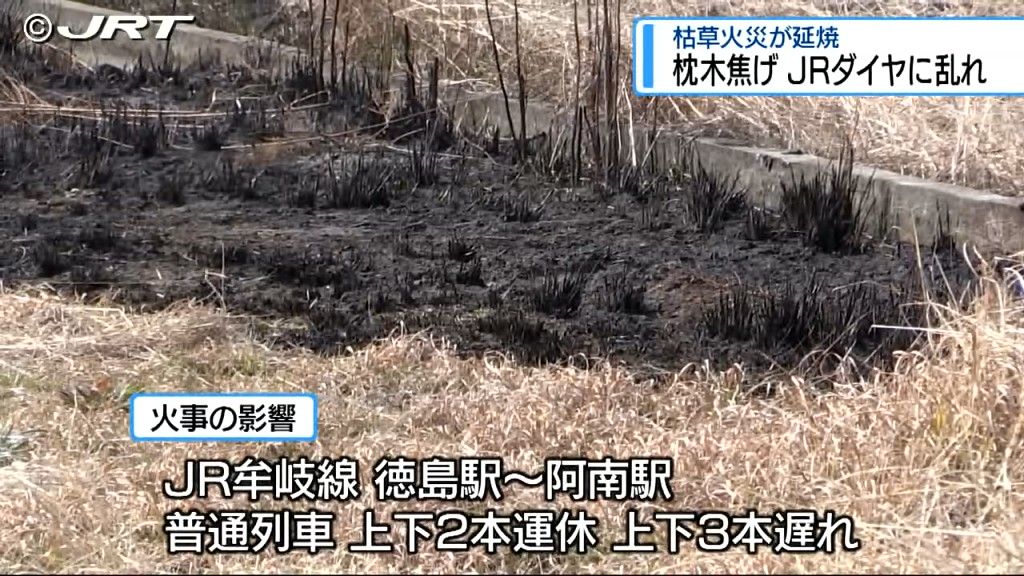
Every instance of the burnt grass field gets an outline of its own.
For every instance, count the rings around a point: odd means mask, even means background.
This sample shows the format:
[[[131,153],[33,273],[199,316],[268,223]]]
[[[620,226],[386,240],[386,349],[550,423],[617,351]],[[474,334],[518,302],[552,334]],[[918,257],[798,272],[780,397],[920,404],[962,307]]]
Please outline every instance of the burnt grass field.
[[[87,299],[106,298],[140,311],[157,310],[182,300],[198,300],[252,317],[253,331],[273,346],[303,346],[331,355],[396,332],[429,330],[467,353],[502,351],[528,363],[564,362],[601,357],[643,369],[672,369],[707,359],[714,365],[791,366],[816,349],[875,363],[913,342],[914,332],[872,329],[872,325],[921,325],[922,281],[938,299],[965,286],[970,278],[949,241],[919,254],[883,238],[887,228],[867,221],[845,163],[816,181],[793,182],[777,214],[752,203],[731,179],[709,174],[689,156],[632,168],[616,165],[610,186],[587,174],[573,183],[567,153],[544,138],[532,141],[526,152],[484,130],[468,134],[406,93],[391,121],[380,110],[380,82],[363,69],[344,70],[326,96],[309,65],[274,70],[267,55],[253,50],[253,67],[143,60],[133,67],[87,69],[17,40],[17,26],[0,42],[5,108],[0,131],[0,278],[6,288],[41,284]],[[433,91],[425,80],[419,95]]]

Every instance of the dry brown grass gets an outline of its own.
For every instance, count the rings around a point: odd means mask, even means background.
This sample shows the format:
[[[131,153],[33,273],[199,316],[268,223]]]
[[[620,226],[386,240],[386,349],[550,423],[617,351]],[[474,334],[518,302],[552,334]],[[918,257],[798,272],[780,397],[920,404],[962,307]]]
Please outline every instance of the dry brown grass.
[[[738,137],[757,144],[801,149],[826,156],[833,154],[841,135],[850,133],[863,162],[902,173],[1016,195],[1024,191],[1024,163],[1020,155],[1024,143],[1018,127],[1024,124],[1024,106],[1013,98],[945,98],[895,97],[861,98],[766,97],[716,98],[661,98],[661,111],[675,126],[704,135]],[[1010,0],[943,1],[907,0],[884,2],[849,0],[788,0],[784,2],[760,0],[622,0],[622,36],[620,106],[639,110],[652,100],[631,98],[630,39],[632,18],[641,15],[995,15],[1021,14],[1021,3]],[[575,64],[571,1],[537,0],[519,3],[523,24],[527,86],[548,100],[560,104],[571,103]],[[457,2],[411,0],[406,8],[397,11],[398,16],[416,24],[421,42],[445,58],[454,77],[490,80],[495,76],[485,56],[489,37],[480,1]],[[511,1],[491,2],[497,20],[499,44],[507,61],[511,48]],[[586,2],[580,2],[581,28],[586,33]]]
[[[875,374],[870,381],[837,381],[835,392],[814,394],[797,378],[786,380],[774,399],[750,398],[736,392],[740,368],[719,374],[693,368],[658,386],[636,379],[623,369],[605,366],[586,371],[558,368],[528,369],[499,358],[462,360],[444,347],[417,336],[398,337],[343,358],[267,350],[246,336],[245,322],[208,309],[180,307],[154,315],[135,316],[40,295],[0,294],[0,427],[28,440],[0,470],[0,572],[95,572],[209,571],[214,572],[529,572],[828,571],[859,572],[1018,572],[1024,569],[1022,414],[1019,404],[1024,380],[1024,309],[993,291],[967,315],[945,314],[925,350],[904,356],[893,374]],[[247,454],[271,457],[300,454],[359,458],[364,488],[363,502],[336,506],[340,542],[356,541],[364,504],[385,512],[396,508],[372,502],[368,467],[381,455],[501,455],[510,466],[534,471],[551,455],[671,456],[675,462],[675,503],[657,505],[674,509],[829,508],[854,516],[863,545],[861,552],[808,556],[734,553],[702,554],[687,546],[681,555],[531,557],[506,554],[355,555],[344,553],[238,556],[172,557],[165,553],[161,515],[174,507],[159,494],[162,479],[179,479],[184,458],[239,458]],[[150,391],[278,390],[316,392],[321,398],[320,438],[314,446],[134,444],[127,439],[126,394],[139,389]],[[69,384],[90,383],[102,375],[113,383],[91,405],[75,407],[62,399],[61,390]],[[602,534],[617,538],[628,504],[604,503],[585,506],[603,519]],[[500,508],[545,507],[538,490],[516,490]],[[207,505],[248,507],[242,501]]]

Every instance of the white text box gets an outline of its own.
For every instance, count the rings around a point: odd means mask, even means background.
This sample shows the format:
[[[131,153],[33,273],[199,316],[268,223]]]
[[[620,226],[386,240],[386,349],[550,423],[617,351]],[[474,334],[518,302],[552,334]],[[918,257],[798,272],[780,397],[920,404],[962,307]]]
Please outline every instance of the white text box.
[[[199,442],[310,442],[316,439],[318,432],[318,401],[315,395],[307,393],[138,393],[131,396],[128,421],[132,441]]]

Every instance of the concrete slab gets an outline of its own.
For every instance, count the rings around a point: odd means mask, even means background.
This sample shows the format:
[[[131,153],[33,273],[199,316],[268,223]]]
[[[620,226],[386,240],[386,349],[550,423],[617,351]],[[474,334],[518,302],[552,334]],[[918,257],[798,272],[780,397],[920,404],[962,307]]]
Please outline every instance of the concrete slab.
[[[1012,253],[1024,250],[1024,198],[1014,198],[897,174],[893,172],[857,165],[853,171],[864,183],[876,201],[874,214],[888,211],[902,239],[912,242],[916,239],[923,245],[930,244],[938,231],[939,224],[948,218],[951,234],[961,242],[967,242],[983,253]],[[782,183],[790,183],[792,178],[812,177],[821,170],[830,168],[831,161],[816,156],[752,147],[711,139],[699,139],[694,142],[697,152],[705,166],[719,172],[738,173],[742,184],[770,207],[778,207]]]
[[[947,184],[938,183],[859,165],[855,174],[871,181],[870,190],[876,199],[877,212],[887,211],[898,225],[899,237],[927,245],[934,237],[940,222],[949,219],[953,236],[985,253],[1008,253],[1024,251],[1024,198],[1012,198]],[[782,183],[801,176],[810,177],[830,164],[829,160],[811,155],[754,147],[731,141],[714,139],[699,139],[690,141],[704,166],[716,172],[729,175],[738,174],[740,183],[754,199],[772,207],[778,206]],[[189,58],[216,53],[225,61],[244,61],[247,50],[258,45],[269,45],[266,41],[190,25],[179,25],[171,41],[172,50],[180,57]],[[89,63],[123,65],[147,53],[162,56],[166,44],[148,36],[139,42],[129,40],[81,42],[75,44],[74,52]],[[0,9],[12,7],[24,15],[36,12],[46,14],[57,24],[67,24],[81,30],[94,14],[115,14],[119,12],[67,0],[0,0]],[[449,102],[458,97],[455,107],[456,119],[469,127],[485,121],[508,130],[503,101],[499,94],[463,94],[457,87],[442,88],[442,98]],[[535,102],[529,104],[528,133],[532,134],[549,129],[558,113],[550,106]],[[664,137],[657,143],[659,155],[679,154],[685,141],[680,137]],[[300,53],[296,48],[277,45],[273,50],[283,58],[293,58]]]
[[[299,51],[292,47],[231,33],[207,29],[189,24],[178,24],[169,42],[174,54],[187,61],[192,61],[201,53],[207,57],[215,53],[226,61],[244,62],[246,50],[256,46],[273,46],[274,53],[286,58],[298,56]],[[92,66],[103,63],[120,66],[137,61],[140,54],[146,59],[150,54],[162,58],[168,43],[154,39],[156,31],[154,27],[142,31],[142,40],[125,39],[121,34],[109,41],[70,42],[56,35],[52,42],[71,51],[86,64]],[[85,30],[93,15],[116,15],[122,12],[67,0],[0,0],[0,11],[11,9],[23,18],[30,14],[39,13],[48,16],[55,25],[68,25],[74,30]]]

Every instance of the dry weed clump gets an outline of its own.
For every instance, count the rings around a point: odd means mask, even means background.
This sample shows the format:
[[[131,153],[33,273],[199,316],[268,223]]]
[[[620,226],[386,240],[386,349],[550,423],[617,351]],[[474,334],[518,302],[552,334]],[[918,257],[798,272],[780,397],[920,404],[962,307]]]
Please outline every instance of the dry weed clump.
[[[672,571],[1015,572],[1023,569],[1021,395],[1024,382],[1024,309],[994,284],[966,315],[937,308],[923,349],[901,356],[892,373],[876,373],[864,380],[837,376],[830,392],[817,392],[798,374],[771,379],[777,393],[768,398],[746,394],[744,382],[759,378],[737,366],[720,374],[697,365],[656,383],[617,367],[527,369],[497,357],[459,359],[446,346],[421,335],[399,336],[346,356],[327,358],[304,352],[267,349],[249,337],[245,322],[204,308],[178,306],[152,315],[127,315],[115,308],[91,307],[42,295],[0,294],[0,428],[9,454],[0,459],[0,572],[110,572],[203,571],[214,572],[549,572]],[[364,506],[386,514],[399,506],[373,501],[369,468],[380,456],[502,456],[509,467],[534,471],[550,456],[668,456],[674,459],[673,500],[640,507],[644,514],[657,510],[831,509],[855,518],[862,547],[858,552],[828,555],[706,554],[686,545],[680,554],[613,555],[607,549],[619,539],[629,503],[602,502],[583,505],[602,519],[599,553],[558,556],[417,553],[358,555],[343,551],[286,555],[169,556],[161,529],[163,514],[182,504],[216,508],[280,508],[284,503],[233,501],[171,503],[160,495],[163,479],[180,480],[184,458],[224,458],[236,461],[247,455],[359,458],[364,492],[362,501],[322,505],[337,514],[336,539],[342,544],[359,540]],[[133,391],[309,390],[321,396],[320,438],[314,445],[134,444],[127,439],[126,397]],[[550,508],[539,490],[508,491],[499,509]],[[429,509],[440,504],[421,503],[404,509]]]

